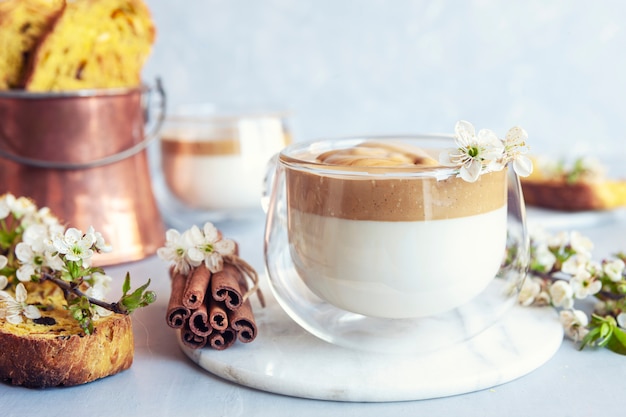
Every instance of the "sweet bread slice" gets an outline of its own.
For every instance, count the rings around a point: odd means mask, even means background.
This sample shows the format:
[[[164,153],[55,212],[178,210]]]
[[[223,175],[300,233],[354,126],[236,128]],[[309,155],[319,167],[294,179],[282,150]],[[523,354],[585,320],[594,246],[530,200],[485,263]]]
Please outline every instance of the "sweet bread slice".
[[[34,388],[43,388],[57,386],[71,386],[85,383],[114,374],[129,368],[133,361],[134,346],[131,320],[128,315],[114,314],[101,318],[94,323],[94,332],[86,336],[76,320],[71,317],[61,290],[53,284],[46,282],[42,284],[25,283],[29,289],[27,303],[39,305],[43,317],[34,320],[28,319],[16,325],[0,318],[0,379],[9,383]]]
[[[582,158],[574,162],[572,167],[564,167],[562,163],[556,164],[561,168],[553,169],[554,164],[548,165],[540,160],[535,160],[535,169],[531,175],[521,179],[522,188],[525,201],[527,205],[572,212],[576,211],[609,210],[619,207],[626,206],[626,181],[606,178],[604,167],[597,162],[585,162]]]
[[[25,69],[34,49],[42,37],[50,29],[65,7],[65,0],[6,0],[0,2],[0,90],[23,88],[25,80]]]
[[[25,88],[30,91],[53,91],[140,86],[141,82],[141,70],[150,53],[155,37],[155,29],[148,7],[140,0],[68,0],[64,12],[38,46],[29,65]]]

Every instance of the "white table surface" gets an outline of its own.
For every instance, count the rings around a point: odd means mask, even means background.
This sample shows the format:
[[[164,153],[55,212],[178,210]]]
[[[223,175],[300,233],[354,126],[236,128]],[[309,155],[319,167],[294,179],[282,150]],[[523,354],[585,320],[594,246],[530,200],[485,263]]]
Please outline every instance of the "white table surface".
[[[169,293],[169,282],[166,263],[153,256],[141,261],[107,268],[107,272],[121,282],[126,271],[130,271],[134,283],[138,284],[150,277],[159,298],[155,304],[134,313],[135,359],[132,368],[117,375],[77,387],[39,390],[0,384],[0,415],[9,417],[73,415],[112,416],[310,416],[372,416],[391,415],[518,416],[580,416],[621,415],[624,409],[625,393],[626,358],[606,350],[579,350],[569,340],[565,340],[556,355],[540,368],[514,381],[478,392],[430,400],[384,403],[354,403],[301,399],[256,390],[228,382],[203,370],[188,359],[178,346],[176,332],[165,325],[164,319]],[[225,236],[236,240],[240,244],[241,256],[259,270],[263,272],[263,221],[260,217],[251,222],[219,226]],[[595,225],[581,224],[577,228],[595,241],[594,255],[603,256],[617,250],[626,250],[626,222],[621,215]],[[532,211],[529,218],[533,221]]]

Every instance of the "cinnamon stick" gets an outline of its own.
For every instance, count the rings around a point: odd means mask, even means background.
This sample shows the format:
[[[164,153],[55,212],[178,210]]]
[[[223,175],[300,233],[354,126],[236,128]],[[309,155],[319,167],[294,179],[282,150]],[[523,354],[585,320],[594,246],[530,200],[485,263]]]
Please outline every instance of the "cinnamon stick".
[[[208,336],[208,344],[213,348],[217,350],[222,350],[226,349],[231,346],[235,342],[236,338],[236,331],[229,327],[221,332],[215,332]]]
[[[243,280],[243,278],[239,270],[234,266],[228,263],[224,263],[222,270],[213,274],[211,281],[211,296],[217,301],[224,301],[226,307],[231,310],[235,310],[240,307],[243,301],[242,290],[240,284]]]
[[[190,328],[187,321],[184,327],[180,331],[180,336],[183,344],[192,349],[198,349],[206,346],[208,340],[208,336],[201,336],[194,333]]]
[[[203,303],[198,309],[193,312],[189,318],[189,328],[195,335],[200,336],[207,336],[214,330],[209,322],[209,317],[207,309],[206,303]]]
[[[249,299],[243,303],[239,309],[230,312],[229,316],[229,320],[233,329],[237,332],[237,336],[240,341],[244,343],[252,342],[256,338],[257,332],[257,328]]]
[[[204,298],[208,288],[211,275],[210,271],[203,265],[200,265],[192,270],[188,279],[182,301],[182,304],[189,309],[194,310],[200,307],[204,301]]]
[[[187,276],[180,273],[171,273],[171,292],[166,315],[166,323],[173,328],[181,328],[191,313],[189,309],[182,305],[183,292],[187,281]]]
[[[212,328],[218,331],[224,331],[228,326],[229,322],[228,318],[228,314],[224,306],[224,303],[213,299],[214,298],[209,297],[208,303],[209,313],[209,322]]]

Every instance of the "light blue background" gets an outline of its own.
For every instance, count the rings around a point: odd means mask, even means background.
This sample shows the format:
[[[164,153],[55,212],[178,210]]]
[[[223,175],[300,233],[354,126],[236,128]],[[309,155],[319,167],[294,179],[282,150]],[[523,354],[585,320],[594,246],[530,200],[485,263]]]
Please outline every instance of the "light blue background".
[[[190,0],[147,0],[158,28],[158,39],[143,74],[147,82],[161,75],[172,107],[191,102],[264,104],[292,109],[296,140],[357,134],[451,132],[457,119],[470,120],[477,128],[488,127],[503,136],[511,125],[520,125],[528,131],[533,152],[568,154],[591,152],[602,155],[622,151],[626,131],[623,121],[626,114],[626,1],[552,0],[505,1],[493,0]]]

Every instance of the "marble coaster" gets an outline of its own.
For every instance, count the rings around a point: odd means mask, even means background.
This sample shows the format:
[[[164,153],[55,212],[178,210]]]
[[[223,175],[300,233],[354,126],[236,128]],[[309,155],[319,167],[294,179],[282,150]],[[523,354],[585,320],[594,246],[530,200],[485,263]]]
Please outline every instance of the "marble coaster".
[[[250,344],[237,343],[222,352],[210,348],[190,349],[179,342],[180,347],[190,359],[208,372],[238,384],[265,391],[296,397],[338,401],[371,402],[402,401],[435,398],[477,391],[505,383],[527,374],[544,364],[556,353],[563,339],[563,330],[553,309],[515,306],[496,324],[471,339],[448,348],[422,354],[384,354],[340,347],[323,341],[308,333],[288,317],[268,291],[266,295],[266,308],[254,307],[258,330],[258,337]]]

